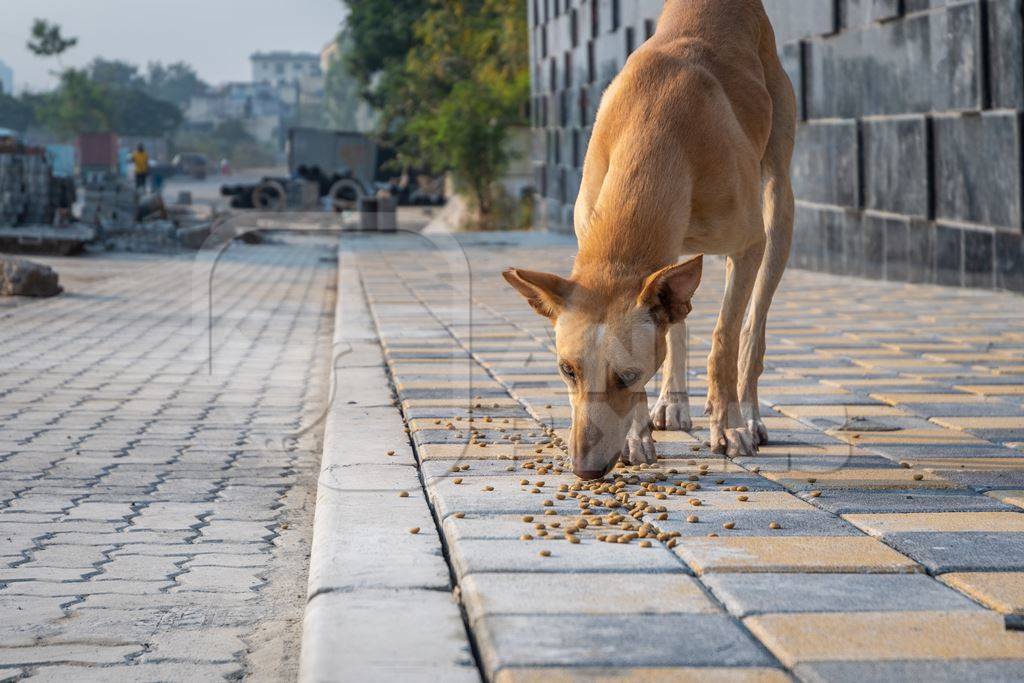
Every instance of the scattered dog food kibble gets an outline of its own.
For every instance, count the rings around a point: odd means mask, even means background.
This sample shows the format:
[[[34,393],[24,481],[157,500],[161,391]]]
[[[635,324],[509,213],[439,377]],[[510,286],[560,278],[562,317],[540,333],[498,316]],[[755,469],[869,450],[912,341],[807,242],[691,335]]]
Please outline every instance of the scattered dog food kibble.
[[[700,518],[696,515],[689,515],[687,518],[687,522],[690,523],[698,523]]]
[[[730,530],[735,528],[735,522],[729,522],[723,523],[723,528],[728,529]]]
[[[541,550],[538,554],[542,557],[550,557],[551,555],[551,551],[549,550]]]
[[[781,529],[782,528],[780,524],[775,521],[773,521],[769,523],[769,528],[775,530]]]
[[[394,450],[388,450],[387,453],[388,456],[393,456],[396,454]]]
[[[410,534],[417,534],[421,531],[419,527],[413,527],[408,530]]]
[[[407,498],[409,495],[407,491],[402,491],[398,494],[400,498]]]

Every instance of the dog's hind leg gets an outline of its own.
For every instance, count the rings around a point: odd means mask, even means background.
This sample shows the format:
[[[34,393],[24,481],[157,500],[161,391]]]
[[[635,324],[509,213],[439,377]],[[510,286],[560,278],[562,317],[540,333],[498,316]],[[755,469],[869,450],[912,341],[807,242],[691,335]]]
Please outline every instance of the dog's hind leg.
[[[670,327],[667,334],[667,355],[662,370],[663,374],[659,398],[651,412],[651,419],[656,429],[690,431],[692,427],[687,382],[687,332],[685,320]]]
[[[768,442],[768,432],[760,415],[758,393],[758,380],[763,371],[766,346],[766,323],[770,306],[787,264],[792,240],[794,215],[794,197],[789,177],[790,165],[794,144],[793,133],[796,115],[792,87],[780,66],[770,71],[769,84],[773,99],[773,129],[762,165],[763,187],[762,207],[766,238],[766,252],[757,277],[750,309],[742,335],[738,392],[742,411],[748,429],[758,444]]]
[[[766,349],[766,322],[773,297],[786,267],[792,239],[793,211],[793,195],[788,178],[769,179],[766,185],[766,219],[770,215],[767,231],[767,244],[764,258],[757,277],[750,309],[742,335],[740,358],[739,389],[740,407],[748,429],[757,444],[768,443],[768,433],[760,414],[758,394],[758,380],[764,369],[764,357]]]
[[[727,263],[727,284],[721,312],[713,334],[712,347],[708,362],[708,398],[706,412],[710,417],[710,440],[712,452],[730,455],[755,455],[756,447],[743,419],[737,393],[739,338],[744,316],[765,250],[763,233],[758,241],[741,253],[729,256]]]

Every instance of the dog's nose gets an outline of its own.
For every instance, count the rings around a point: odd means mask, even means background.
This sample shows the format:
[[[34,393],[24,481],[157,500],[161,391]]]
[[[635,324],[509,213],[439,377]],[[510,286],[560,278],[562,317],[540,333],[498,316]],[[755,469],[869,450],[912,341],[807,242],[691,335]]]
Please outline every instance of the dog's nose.
[[[574,472],[581,480],[588,481],[597,480],[602,478],[610,471],[614,468],[615,463],[618,459],[618,455],[608,466],[603,469],[586,469],[574,467]]]

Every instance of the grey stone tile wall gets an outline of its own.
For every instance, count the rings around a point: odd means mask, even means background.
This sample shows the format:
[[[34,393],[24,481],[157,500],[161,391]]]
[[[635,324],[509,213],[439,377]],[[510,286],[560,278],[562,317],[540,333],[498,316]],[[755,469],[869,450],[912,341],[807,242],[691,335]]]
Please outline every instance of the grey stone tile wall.
[[[775,27],[780,55],[797,91],[801,122],[792,172],[798,205],[792,261],[797,267],[892,280],[1024,291],[1024,138],[1021,119],[1024,103],[1024,0],[763,0]],[[532,105],[535,140],[533,158],[538,196],[538,227],[563,232],[572,231],[572,213],[592,124],[602,93],[632,51],[652,33],[663,0],[527,0],[531,35]]]

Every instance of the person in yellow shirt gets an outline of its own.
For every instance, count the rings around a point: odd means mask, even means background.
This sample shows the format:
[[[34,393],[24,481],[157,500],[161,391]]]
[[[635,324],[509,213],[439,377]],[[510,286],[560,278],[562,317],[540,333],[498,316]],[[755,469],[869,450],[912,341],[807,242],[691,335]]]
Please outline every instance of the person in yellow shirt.
[[[136,188],[145,190],[147,181],[149,174],[149,157],[143,145],[139,144],[131,156],[134,167],[134,173]]]

